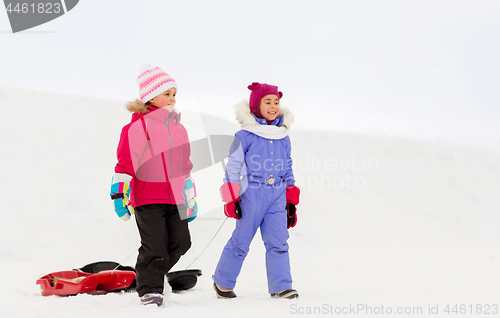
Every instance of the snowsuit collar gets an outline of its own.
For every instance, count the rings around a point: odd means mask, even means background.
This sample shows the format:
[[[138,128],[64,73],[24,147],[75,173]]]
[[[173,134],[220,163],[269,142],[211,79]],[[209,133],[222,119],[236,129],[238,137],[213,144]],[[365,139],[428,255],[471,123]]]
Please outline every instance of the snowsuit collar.
[[[248,102],[244,100],[235,106],[236,118],[242,124],[241,129],[245,130],[264,138],[271,139],[281,139],[288,136],[288,130],[293,122],[293,116],[287,108],[280,107],[280,111],[278,116],[271,125],[268,125],[266,120],[257,117],[251,113]]]
[[[250,126],[267,125],[266,119],[261,119],[257,117],[251,113],[248,101],[243,100],[235,105],[235,110],[236,118],[242,126]],[[280,111],[277,118],[271,125],[279,127],[284,127],[290,129],[294,121],[293,115],[286,107],[280,106]]]
[[[137,99],[133,101],[126,104],[126,109],[132,112],[132,118],[131,122],[134,122],[142,118],[147,114],[157,110],[161,108],[159,108],[143,103],[141,100]],[[168,118],[174,118],[175,122],[178,123],[180,122],[181,114],[176,111],[176,109],[175,108],[172,112],[173,116],[169,114]],[[166,109],[163,111],[167,111]]]

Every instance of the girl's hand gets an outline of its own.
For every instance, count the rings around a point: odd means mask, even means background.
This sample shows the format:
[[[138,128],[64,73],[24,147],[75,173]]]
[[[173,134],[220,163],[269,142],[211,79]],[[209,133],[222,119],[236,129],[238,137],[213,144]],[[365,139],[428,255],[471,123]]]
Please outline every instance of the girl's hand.
[[[296,207],[299,203],[300,189],[297,187],[293,185],[294,186],[288,186],[286,190],[286,196],[287,202],[286,206],[287,212],[287,227],[288,229],[292,228],[296,225],[297,221]]]
[[[183,188],[183,193],[188,211],[188,222],[190,222],[194,220],[197,216],[198,210],[198,206],[195,198],[196,196],[196,189],[195,185],[194,180],[191,176],[185,180],[184,190]]]
[[[233,201],[239,201],[239,199],[240,185],[236,183],[232,182],[230,183],[225,183],[221,186],[220,190],[220,194],[222,199],[224,203],[229,203]]]
[[[239,202],[239,200],[234,200],[234,201],[227,203],[224,206],[224,214],[228,217],[236,219],[241,219],[242,217],[241,208]]]
[[[293,185],[294,186],[288,186],[286,189],[286,193],[287,203],[291,203],[294,205],[298,205],[299,203],[300,190],[297,186]]]
[[[296,208],[294,204],[289,203],[286,205],[287,213],[287,229],[293,228],[296,224],[297,223],[297,219]]]
[[[125,221],[129,220],[131,215],[135,213],[134,209],[130,203],[129,196],[130,198],[130,184],[132,177],[126,174],[117,173],[113,176],[112,181],[110,195],[114,202],[114,209],[117,214],[121,219]]]
[[[196,219],[198,212],[198,206],[196,201],[193,197],[193,199],[189,200],[187,204],[188,206],[188,222],[192,222],[195,218]],[[191,206],[192,204],[192,208]]]

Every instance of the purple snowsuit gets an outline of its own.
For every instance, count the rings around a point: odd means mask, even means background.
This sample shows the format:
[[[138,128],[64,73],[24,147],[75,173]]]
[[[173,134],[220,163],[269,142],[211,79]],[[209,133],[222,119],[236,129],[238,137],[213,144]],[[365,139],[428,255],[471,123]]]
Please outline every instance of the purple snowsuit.
[[[218,285],[230,289],[234,288],[244,260],[249,250],[250,244],[259,226],[266,251],[266,264],[269,293],[276,293],[293,287],[291,276],[287,241],[289,237],[287,226],[286,197],[286,187],[295,184],[292,168],[291,149],[290,139],[287,135],[279,139],[265,138],[246,130],[240,130],[235,135],[235,139],[231,148],[226,169],[225,183],[234,182],[241,185],[240,199],[242,218],[236,221],[236,227],[231,237],[224,248],[213,277],[214,282]],[[281,115],[270,125],[279,126],[284,124],[285,115]],[[260,119],[251,114],[260,125],[267,125],[266,120]]]

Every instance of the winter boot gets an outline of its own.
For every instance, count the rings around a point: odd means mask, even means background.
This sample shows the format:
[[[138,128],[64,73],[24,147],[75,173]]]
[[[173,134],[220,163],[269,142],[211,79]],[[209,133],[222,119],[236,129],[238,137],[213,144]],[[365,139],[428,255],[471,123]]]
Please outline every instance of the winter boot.
[[[276,293],[271,294],[271,297],[274,298],[293,299],[298,298],[298,292],[294,289],[289,289]]]
[[[141,303],[143,305],[156,304],[157,306],[161,306],[163,301],[163,295],[160,293],[154,292],[152,293],[148,293],[140,297]]]
[[[214,282],[213,286],[217,296],[220,299],[230,299],[235,298],[237,297],[233,290],[221,290]]]

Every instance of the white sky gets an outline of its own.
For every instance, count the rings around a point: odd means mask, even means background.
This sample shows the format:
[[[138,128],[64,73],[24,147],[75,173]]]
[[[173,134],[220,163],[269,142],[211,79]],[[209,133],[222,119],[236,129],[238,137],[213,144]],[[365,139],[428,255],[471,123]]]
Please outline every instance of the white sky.
[[[284,94],[282,103],[290,107],[295,114],[298,127],[358,132],[446,141],[500,149],[500,1],[469,0],[431,1],[292,1],[244,1],[84,0],[64,16],[22,33],[12,34],[6,12],[0,9],[0,86],[67,92],[129,100],[139,95],[135,80],[140,66],[146,63],[158,65],[174,77],[179,86],[178,99],[196,98],[202,111],[232,119],[232,106],[250,93],[246,88],[253,80],[278,85]]]

